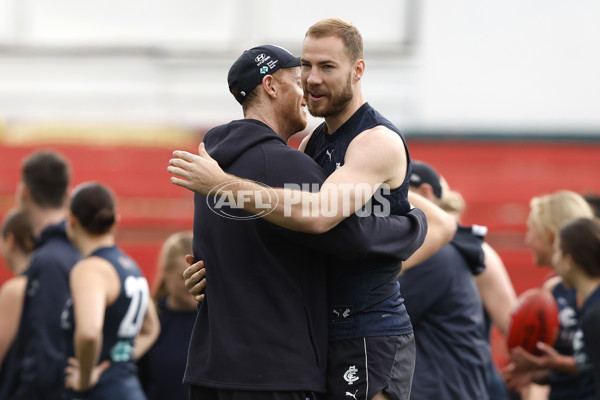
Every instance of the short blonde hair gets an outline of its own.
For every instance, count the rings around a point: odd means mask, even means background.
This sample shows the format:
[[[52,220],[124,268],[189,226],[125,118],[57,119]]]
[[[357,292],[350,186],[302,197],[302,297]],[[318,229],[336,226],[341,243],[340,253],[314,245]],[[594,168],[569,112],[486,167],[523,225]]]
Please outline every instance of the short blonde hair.
[[[351,62],[353,62],[364,58],[363,51],[363,41],[362,36],[358,29],[351,23],[339,18],[328,18],[320,21],[311,26],[306,33],[305,37],[313,36],[319,38],[332,36],[339,37],[344,43],[346,50]]]
[[[574,192],[567,190],[562,190],[555,193],[532,198],[530,202],[530,218],[536,228],[540,233],[544,233],[546,230],[550,230],[556,236],[563,225],[577,218],[593,218],[594,214],[588,202],[580,195]]]
[[[462,195],[458,191],[451,190],[446,180],[440,175],[440,184],[442,188],[442,196],[440,200],[439,206],[445,211],[451,214],[459,216],[463,213],[466,207],[465,201]]]

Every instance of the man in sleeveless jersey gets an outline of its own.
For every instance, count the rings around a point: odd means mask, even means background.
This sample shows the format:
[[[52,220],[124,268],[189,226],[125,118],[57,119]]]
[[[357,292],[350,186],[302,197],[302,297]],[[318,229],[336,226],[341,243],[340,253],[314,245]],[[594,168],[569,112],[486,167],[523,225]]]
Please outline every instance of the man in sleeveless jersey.
[[[302,84],[307,105],[312,115],[324,117],[325,121],[299,146],[330,174],[319,192],[266,188],[263,196],[244,202],[243,208],[285,228],[311,233],[325,233],[349,215],[344,212],[348,204],[353,205],[352,212],[359,210],[373,197],[390,207],[385,211],[389,214],[404,215],[412,208],[407,198],[410,169],[410,159],[404,138],[394,126],[366,102],[362,94],[360,82],[365,69],[361,34],[353,25],[338,19],[326,19],[308,29],[302,48]],[[411,324],[402,299],[396,277],[400,271],[401,263],[374,257],[328,269],[329,289],[329,329],[328,396],[333,399],[361,398],[408,399],[413,374],[415,350]],[[207,194],[218,185],[239,178],[225,173],[200,144],[198,157],[185,152],[175,152],[168,171],[181,178],[172,177],[172,182],[201,194]],[[436,250],[451,239],[457,226],[449,214],[446,229],[429,229],[438,240],[426,241],[424,250],[418,249],[424,258],[412,257],[411,262],[415,265],[431,253],[426,250],[430,243]],[[231,190],[237,195],[246,191],[257,192],[262,188],[251,181],[241,181]],[[304,206],[312,203],[320,211],[333,198],[333,213],[306,213]],[[264,214],[265,204],[270,211]],[[378,192],[383,187],[390,190]],[[275,199],[285,199],[276,204]]]
[[[64,372],[69,344],[63,334],[60,325],[60,320],[63,307],[70,295],[69,288],[69,273],[73,266],[80,258],[80,254],[67,239],[65,228],[67,191],[70,178],[69,168],[64,158],[56,152],[41,151],[32,154],[23,163],[22,178],[17,195],[20,204],[30,217],[36,242],[29,266],[25,273],[27,280],[25,300],[19,331],[15,343],[15,350],[17,365],[13,366],[14,376],[8,398],[13,400],[60,399],[64,384]]]

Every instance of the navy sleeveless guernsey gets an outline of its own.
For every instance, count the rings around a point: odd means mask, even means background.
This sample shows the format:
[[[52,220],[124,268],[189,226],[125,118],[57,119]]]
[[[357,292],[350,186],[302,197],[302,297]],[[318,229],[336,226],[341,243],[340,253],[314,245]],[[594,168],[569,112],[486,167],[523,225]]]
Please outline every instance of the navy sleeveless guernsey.
[[[577,302],[576,293],[574,288],[568,288],[561,282],[553,288],[552,293],[556,300],[558,305],[560,326],[559,331],[559,335],[553,347],[562,355],[570,356],[574,356],[573,342],[578,326],[580,317]],[[583,399],[582,400],[594,399],[594,382],[593,373],[589,368],[576,374],[563,373],[555,370],[550,370],[547,382],[551,388],[549,395],[549,400]]]
[[[138,378],[133,352],[135,338],[140,331],[145,317],[149,299],[149,291],[147,281],[134,261],[116,246],[99,248],[90,255],[102,258],[112,264],[118,274],[121,284],[121,290],[115,302],[106,308],[104,321],[102,346],[99,361],[110,360],[110,366],[101,376],[97,385],[89,391],[81,393],[69,391],[64,398],[91,399],[119,399],[144,400],[145,396]],[[61,324],[73,344],[74,320],[72,299],[66,305]],[[71,348],[71,357],[75,349]]]
[[[357,261],[328,269],[329,334],[330,340],[336,340],[372,336],[388,336],[412,333],[412,326],[402,298],[397,277],[401,269],[401,263],[396,261],[381,257],[368,257]],[[339,128],[332,134],[328,134],[325,122],[318,126],[312,134],[306,146],[305,153],[315,160],[325,171],[328,176],[344,164],[345,153],[351,141],[362,132],[378,126],[384,126],[398,134],[405,145],[408,164],[406,177],[400,186],[376,194],[362,210],[367,212],[371,211],[386,210],[395,215],[404,215],[411,209],[407,198],[411,168],[410,159],[405,139],[395,126],[366,102]]]

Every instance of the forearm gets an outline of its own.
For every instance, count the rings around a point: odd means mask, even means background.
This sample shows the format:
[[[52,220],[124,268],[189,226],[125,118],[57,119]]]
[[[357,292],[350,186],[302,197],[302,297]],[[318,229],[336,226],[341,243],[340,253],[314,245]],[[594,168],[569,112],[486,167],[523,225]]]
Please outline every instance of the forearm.
[[[571,356],[559,355],[552,359],[548,366],[550,369],[561,372],[571,374],[578,374],[579,370],[575,362],[575,358]]]
[[[319,185],[307,184],[303,185],[289,184],[282,188],[273,188],[247,180],[228,175],[229,183],[222,185],[212,194],[222,197],[214,203],[219,205],[235,203],[236,208],[242,208],[251,213],[260,216],[270,222],[287,229],[314,234],[323,233],[330,230],[365,204],[372,192],[350,185],[337,185],[333,184],[323,185],[318,192],[311,192],[307,190],[317,189]]]
[[[90,387],[92,371],[95,365],[97,364],[100,352],[102,339],[98,336],[86,335],[75,331],[75,355],[79,363],[80,377],[80,387],[84,390]]]
[[[158,336],[158,331],[155,335],[153,332],[149,332],[145,333],[141,333],[136,337],[134,349],[133,353],[134,357],[134,360],[139,360],[152,346],[156,340]]]
[[[154,302],[150,301],[148,307],[141,330],[136,338],[134,348],[134,359],[138,360],[150,349],[157,339],[160,333],[160,323]]]

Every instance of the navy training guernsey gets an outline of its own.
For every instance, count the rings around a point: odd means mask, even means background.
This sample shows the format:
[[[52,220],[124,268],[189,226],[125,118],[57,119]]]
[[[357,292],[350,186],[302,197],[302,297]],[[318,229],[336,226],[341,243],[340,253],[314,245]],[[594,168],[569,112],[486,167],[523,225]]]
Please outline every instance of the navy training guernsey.
[[[594,385],[594,372],[598,373],[600,367],[591,361],[600,362],[600,356],[597,352],[594,354],[590,353],[590,349],[597,347],[598,336],[593,335],[599,331],[600,319],[597,319],[600,314],[597,309],[600,305],[600,287],[597,287],[595,291],[586,299],[580,310],[577,328],[573,340],[573,355],[579,371],[579,375],[583,375],[587,378],[591,378],[592,382],[586,379],[586,383],[592,383],[591,387],[589,384],[582,387],[578,393],[578,399],[597,399],[600,392],[596,389],[600,383],[596,381]],[[593,318],[594,308],[596,308],[596,319]]]
[[[14,359],[19,361],[15,368],[15,380],[12,384],[10,400],[47,400],[60,399],[64,386],[64,369],[66,365],[69,344],[64,336],[60,324],[60,320],[64,304],[70,296],[69,273],[81,256],[77,249],[71,244],[66,235],[65,222],[45,227],[36,243],[36,247],[30,258],[30,265],[24,273],[28,281],[21,320],[14,346]]]
[[[221,198],[207,197],[196,194],[194,220],[194,258],[205,262],[208,282],[191,337],[184,382],[203,387],[234,390],[289,391],[324,392],[327,354],[327,268],[369,255],[395,257],[412,254],[422,243],[426,229],[426,220],[421,210],[414,210],[402,217],[384,218],[358,218],[352,215],[326,234],[314,235],[287,230],[255,217],[231,203],[224,204]],[[325,181],[325,173],[310,157],[290,147],[267,125],[257,120],[243,119],[213,128],[203,138],[207,151],[227,173],[256,181],[274,187],[284,187],[286,183],[312,187]]]
[[[401,269],[401,262],[384,257],[371,257],[329,269],[329,333],[332,340],[371,336],[382,336],[407,334],[412,332],[412,327],[404,305],[397,277]],[[405,145],[408,165],[406,177],[399,187],[390,189],[389,193],[379,192],[366,204],[366,211],[375,210],[382,206],[382,202],[377,200],[380,196],[388,202],[390,214],[405,215],[411,208],[407,198],[411,168],[410,157],[405,139],[394,125],[366,102],[340,127],[334,133],[328,134],[325,122],[318,126],[312,134],[306,146],[305,153],[315,160],[329,175],[344,164],[346,151],[351,141],[361,133],[377,126],[384,126],[397,133]]]
[[[553,288],[552,293],[557,302],[559,313],[559,335],[553,347],[561,354],[568,356],[574,356],[573,343],[579,322],[579,312],[577,304],[576,292],[574,288],[567,288],[561,281]],[[585,400],[594,398],[593,391],[594,384],[592,371],[588,369],[577,374],[571,374],[550,370],[547,382],[550,386],[549,400],[563,400],[580,399]]]
[[[581,313],[581,329],[583,333],[584,345],[588,359],[587,361],[592,365],[594,377],[596,398],[600,399],[600,342],[596,339],[600,337],[600,287],[598,287],[583,305]]]
[[[121,290],[115,301],[106,308],[102,333],[102,346],[98,363],[108,359],[111,365],[101,376],[97,384],[90,391],[82,392],[66,391],[67,395],[74,399],[118,399],[145,400],[145,396],[139,382],[133,352],[136,337],[140,331],[145,317],[149,299],[149,290],[147,281],[134,260],[124,253],[116,246],[98,248],[87,257],[100,257],[111,263],[118,275],[121,283]],[[75,325],[72,300],[70,298],[65,304],[65,311],[60,322],[65,335],[71,343],[70,356],[74,356],[74,331]]]
[[[483,236],[475,234],[467,235],[469,228],[463,226],[455,236],[455,240],[443,247],[426,261],[407,270],[399,277],[405,297],[407,309],[414,327],[416,342],[416,361],[410,400],[421,400],[488,399],[488,370],[491,359],[491,352],[485,330],[485,322],[482,303],[477,286],[473,277],[473,271],[480,269],[484,258],[482,248]],[[471,246],[464,246],[467,241],[471,242]]]

